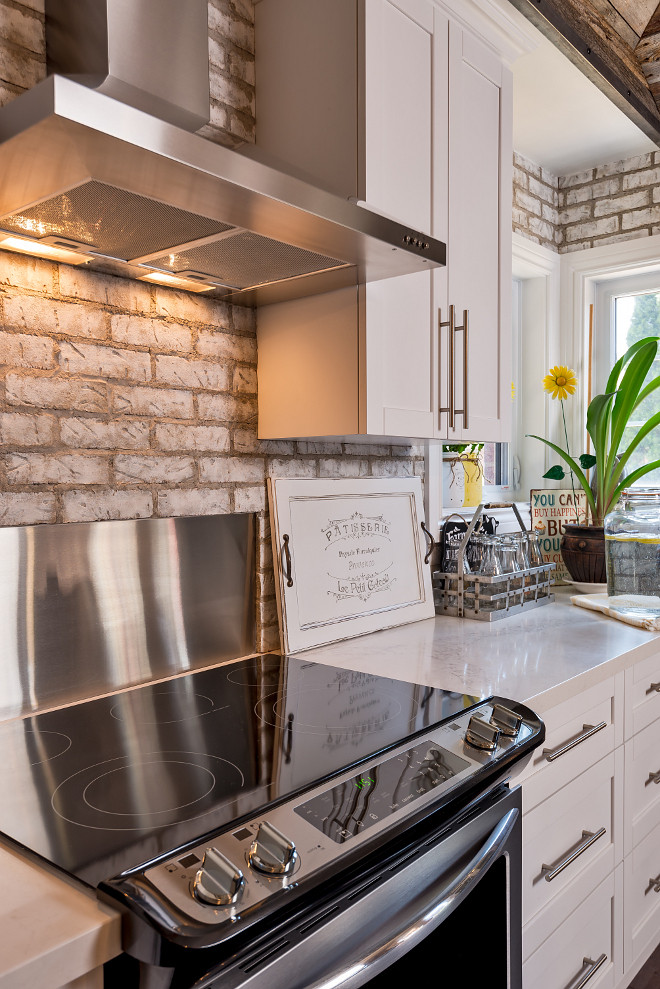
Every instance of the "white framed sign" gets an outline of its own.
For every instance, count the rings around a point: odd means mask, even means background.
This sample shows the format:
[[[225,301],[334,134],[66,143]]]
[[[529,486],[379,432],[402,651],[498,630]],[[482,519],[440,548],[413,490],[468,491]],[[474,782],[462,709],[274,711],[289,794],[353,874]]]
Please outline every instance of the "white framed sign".
[[[417,478],[394,478],[345,480],[270,478],[268,484],[279,621],[283,652],[293,652],[435,615],[429,565],[425,563],[426,541],[422,528],[423,516],[421,480]]]

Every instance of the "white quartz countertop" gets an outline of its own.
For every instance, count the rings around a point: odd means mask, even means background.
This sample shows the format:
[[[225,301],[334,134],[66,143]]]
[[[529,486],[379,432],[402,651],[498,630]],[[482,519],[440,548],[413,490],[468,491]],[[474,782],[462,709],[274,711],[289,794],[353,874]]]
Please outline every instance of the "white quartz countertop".
[[[119,914],[99,903],[95,895],[32,863],[6,846],[0,846],[0,868],[2,896],[0,900],[0,989],[58,989],[94,970],[121,951]]]
[[[321,647],[299,654],[317,662],[481,696],[498,695],[512,700],[527,701],[540,713],[591,685],[660,650],[660,633],[647,632],[618,621],[572,605],[568,591],[559,588],[555,601],[545,606],[491,624],[474,620],[440,616]]]

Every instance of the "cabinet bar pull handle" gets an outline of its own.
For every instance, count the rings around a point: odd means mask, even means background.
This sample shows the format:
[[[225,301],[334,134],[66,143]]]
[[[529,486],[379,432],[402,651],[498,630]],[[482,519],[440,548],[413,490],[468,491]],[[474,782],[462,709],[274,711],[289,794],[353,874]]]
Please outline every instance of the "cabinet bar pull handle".
[[[464,353],[463,362],[463,426],[466,430],[469,426],[468,413],[468,310],[463,310],[463,349]]]
[[[588,957],[584,957],[582,969],[578,973],[570,984],[566,989],[582,989],[586,984],[607,960],[607,955],[603,952],[595,961]]]
[[[544,879],[549,882],[556,878],[562,871],[582,854],[601,837],[606,833],[606,828],[602,827],[596,832],[582,831],[582,839],[575,847],[575,848],[562,858],[556,866],[542,865],[541,874],[545,873]]]
[[[601,730],[607,727],[607,722],[604,721],[595,726],[583,723],[583,731],[570,740],[554,749],[543,748],[542,753],[550,763],[565,753]]]
[[[288,587],[292,587],[294,582],[292,575],[292,563],[289,545],[290,538],[288,534],[283,534],[283,551],[285,559],[285,565],[284,574],[286,581]]]
[[[646,889],[644,894],[647,895],[651,891],[658,893],[660,893],[660,874],[657,877],[649,879],[649,884]]]
[[[443,322],[441,318],[441,310],[438,311],[438,321],[439,330],[445,327],[449,328],[448,342],[449,356],[448,395],[448,405],[445,407],[439,407],[439,413],[446,412],[449,414],[449,428],[453,430],[455,425],[455,407],[454,409],[455,397],[454,379],[455,373],[454,349],[455,319],[454,305],[449,305],[449,319]]]
[[[647,786],[651,783],[660,784],[660,770],[658,771],[650,773],[648,779],[646,780],[644,785]]]
[[[660,683],[656,682],[657,683],[651,683],[649,687],[646,691],[647,695],[653,692],[659,692],[660,694]]]

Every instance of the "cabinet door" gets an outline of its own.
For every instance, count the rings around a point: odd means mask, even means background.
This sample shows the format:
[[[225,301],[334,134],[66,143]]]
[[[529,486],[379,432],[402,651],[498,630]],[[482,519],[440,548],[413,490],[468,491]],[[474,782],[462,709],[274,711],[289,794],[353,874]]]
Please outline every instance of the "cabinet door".
[[[455,307],[455,325],[464,325],[463,312],[468,310],[468,328],[454,334],[453,374],[455,421],[452,430],[447,413],[441,416],[441,435],[453,440],[499,441],[507,439],[510,415],[511,342],[511,222],[512,118],[511,75],[494,53],[467,31],[450,20],[449,27],[448,78],[449,153],[447,230],[448,262],[444,291],[440,277],[440,304],[446,321],[449,304]],[[447,384],[443,381],[442,406],[449,404]],[[448,330],[444,331],[441,351],[446,352]],[[445,361],[445,373],[441,364],[443,378],[453,372]]]
[[[364,0],[364,59],[363,63],[364,123],[361,167],[362,196],[369,207],[400,219],[422,231],[433,233],[432,212],[432,112],[433,7],[424,0]],[[364,392],[362,430],[370,434],[425,438],[434,436],[432,371],[433,363],[431,273],[418,273],[365,285],[361,345]]]
[[[358,168],[362,198],[369,207],[399,219],[421,231],[431,233],[432,177],[432,103],[433,7],[425,0],[364,0],[360,8],[364,17],[362,28],[364,32],[361,87],[364,94],[361,157]]]
[[[431,334],[431,273],[421,272],[364,285],[365,306],[361,313],[365,319],[361,324],[364,357],[361,378],[365,417],[362,431],[376,435],[429,438],[434,436],[434,418],[432,400],[433,341]]]

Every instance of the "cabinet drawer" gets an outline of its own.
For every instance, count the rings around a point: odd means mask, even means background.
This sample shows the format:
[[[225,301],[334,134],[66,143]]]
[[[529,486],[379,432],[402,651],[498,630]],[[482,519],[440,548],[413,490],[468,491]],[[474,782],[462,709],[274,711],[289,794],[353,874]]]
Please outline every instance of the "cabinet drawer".
[[[650,831],[660,824],[660,718],[625,742],[625,791],[624,814],[624,854],[629,854]]]
[[[625,915],[624,956],[626,969],[632,968],[641,955],[650,954],[660,940],[660,827],[656,827],[624,860]],[[652,881],[658,877],[658,891],[656,892]]]
[[[638,662],[626,671],[625,693],[626,697],[625,730],[628,739],[660,717],[660,651],[645,659]]]
[[[571,782],[558,793],[525,814],[523,821],[523,924],[529,921],[572,883],[578,884],[573,894],[582,900],[613,870],[616,860],[614,841],[617,821],[617,804],[615,786],[615,752],[611,754]]]
[[[564,921],[523,964],[523,989],[569,989],[593,969],[593,974],[584,985],[591,989],[612,989],[617,984],[621,969],[621,925],[618,918],[620,894],[616,889],[621,886],[620,869],[612,873],[596,888],[582,905],[567,917]]]
[[[615,678],[613,677],[582,692],[576,697],[541,714],[546,726],[546,740],[543,746],[536,750],[529,761],[516,775],[516,782],[523,782],[523,806],[526,813],[610,753],[622,738],[622,717],[616,713],[620,691],[615,693]]]

